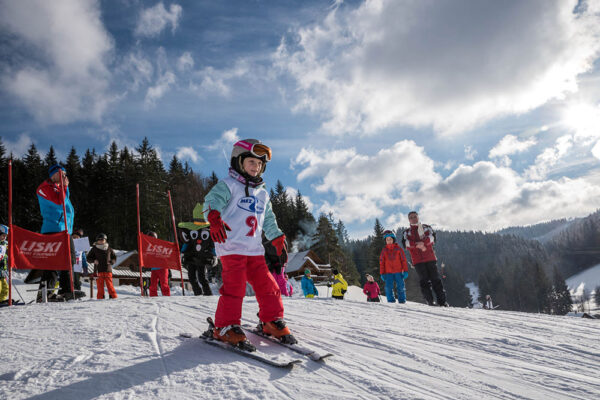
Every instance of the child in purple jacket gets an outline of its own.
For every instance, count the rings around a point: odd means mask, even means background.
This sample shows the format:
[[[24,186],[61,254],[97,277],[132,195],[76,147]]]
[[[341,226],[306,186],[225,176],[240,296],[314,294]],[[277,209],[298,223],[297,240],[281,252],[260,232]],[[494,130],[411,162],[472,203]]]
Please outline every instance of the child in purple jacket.
[[[367,274],[366,277],[367,277],[367,281],[364,286],[363,291],[364,294],[367,295],[367,301],[370,302],[380,302],[379,296],[380,292],[380,289],[378,285],[374,280],[374,279],[371,275]]]

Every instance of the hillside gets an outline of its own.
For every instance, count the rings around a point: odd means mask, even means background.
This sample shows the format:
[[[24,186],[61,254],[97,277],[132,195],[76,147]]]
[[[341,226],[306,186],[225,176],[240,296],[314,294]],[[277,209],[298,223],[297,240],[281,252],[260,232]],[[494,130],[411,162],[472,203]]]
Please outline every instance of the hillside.
[[[68,303],[35,304],[0,309],[3,328],[0,337],[4,361],[0,365],[0,398],[21,399],[115,399],[130,398],[323,399],[425,399],[480,398],[590,399],[597,396],[600,385],[597,370],[600,360],[600,324],[596,320],[523,313],[452,308],[435,308],[417,304],[374,304],[361,301],[324,299],[309,300],[301,298],[284,299],[288,322],[301,342],[319,346],[336,355],[323,364],[307,360],[290,371],[274,369],[206,345],[197,340],[180,338],[178,334],[185,331],[199,334],[205,327],[205,318],[213,314],[218,297],[197,297],[143,298],[121,291],[118,300],[87,300]],[[244,323],[256,323],[257,304],[254,298],[245,298]],[[351,288],[352,297],[359,295],[358,288]]]

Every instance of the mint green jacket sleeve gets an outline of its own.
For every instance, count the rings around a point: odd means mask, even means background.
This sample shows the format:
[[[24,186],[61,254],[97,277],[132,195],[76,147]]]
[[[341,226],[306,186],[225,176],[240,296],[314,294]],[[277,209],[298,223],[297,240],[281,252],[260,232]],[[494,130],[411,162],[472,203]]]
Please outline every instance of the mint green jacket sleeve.
[[[216,210],[221,214],[229,202],[231,198],[231,193],[226,183],[220,180],[209,192],[205,197],[204,209],[207,213],[211,212],[207,210]]]
[[[284,234],[278,227],[275,215],[272,209],[271,201],[269,200],[265,208],[265,216],[263,226],[263,230],[267,239],[272,240]]]

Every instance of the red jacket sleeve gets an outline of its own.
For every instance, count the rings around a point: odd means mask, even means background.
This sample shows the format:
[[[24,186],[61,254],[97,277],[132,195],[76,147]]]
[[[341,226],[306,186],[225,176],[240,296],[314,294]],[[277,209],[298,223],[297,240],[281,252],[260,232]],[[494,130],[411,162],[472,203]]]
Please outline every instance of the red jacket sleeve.
[[[403,252],[401,248],[400,250],[400,256],[402,267],[401,269],[403,272],[408,271],[408,265],[406,257],[404,253],[404,250]]]

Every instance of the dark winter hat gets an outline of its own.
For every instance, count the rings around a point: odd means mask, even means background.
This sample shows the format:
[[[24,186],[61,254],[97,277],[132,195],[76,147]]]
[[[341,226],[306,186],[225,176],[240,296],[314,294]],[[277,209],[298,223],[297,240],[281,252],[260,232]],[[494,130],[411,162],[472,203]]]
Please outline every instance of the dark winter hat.
[[[387,237],[391,237],[396,243],[396,238],[395,234],[391,231],[389,230],[387,230],[383,232],[383,237],[384,241]]]
[[[338,270],[334,268],[332,271],[334,275],[340,274],[339,273],[339,271]]]
[[[99,240],[104,239],[102,240],[107,240],[107,235],[103,233],[99,233],[96,237],[96,241]]]
[[[311,273],[310,269],[306,268],[304,271],[305,276],[306,275],[310,275]]]
[[[65,168],[62,166],[58,164],[55,164],[50,167],[49,166],[48,174],[49,172],[49,177],[51,177],[57,172],[60,170],[66,172]]]

